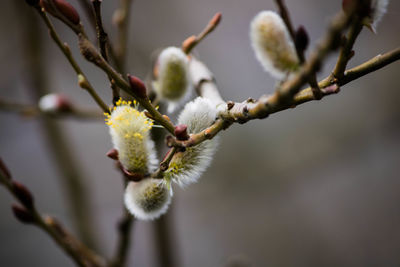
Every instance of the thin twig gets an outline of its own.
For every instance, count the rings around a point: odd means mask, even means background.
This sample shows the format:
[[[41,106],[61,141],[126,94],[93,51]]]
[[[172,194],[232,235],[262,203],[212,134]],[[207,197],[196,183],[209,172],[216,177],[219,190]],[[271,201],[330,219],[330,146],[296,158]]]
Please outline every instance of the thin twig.
[[[21,205],[25,208],[21,208],[25,216],[29,217],[29,222],[24,223],[32,223],[47,233],[57,244],[64,251],[73,259],[78,266],[87,267],[98,267],[105,266],[105,261],[100,256],[96,254],[84,245],[71,234],[53,217],[41,215],[37,210],[33,202],[25,203],[21,201],[21,194],[15,190],[14,182],[11,178],[6,176],[4,172],[0,171],[0,184],[3,184],[14,197],[21,202]],[[26,188],[24,194],[32,194]]]
[[[274,95],[270,96],[265,95],[260,97],[257,101],[245,101],[240,103],[228,102],[227,105],[231,104],[231,109],[227,108],[225,112],[220,113],[220,118],[211,126],[199,133],[191,135],[188,141],[179,141],[173,138],[169,140],[169,146],[186,147],[194,146],[217,135],[220,131],[225,129],[233,123],[244,123],[250,120],[264,118],[271,114],[291,108],[310,101],[317,100],[313,94],[310,87],[301,91],[295,96],[291,102],[279,105],[275,105]],[[391,51],[373,58],[360,65],[346,71],[344,76],[338,80],[333,79],[329,76],[318,83],[322,93],[322,98],[329,95],[339,93],[339,87],[351,82],[367,74],[382,68],[400,59],[400,47]]]
[[[217,12],[213,17],[208,23],[206,27],[204,28],[202,32],[195,36],[194,35],[187,38],[182,44],[182,49],[184,53],[189,54],[194,48],[197,45],[217,27],[220,22],[222,17],[221,13]]]
[[[361,31],[363,27],[362,23],[361,22],[361,18],[357,18],[353,23],[350,28],[348,35],[344,40],[345,41],[340,50],[339,56],[336,64],[334,69],[332,73],[332,76],[336,78],[342,78],[344,74],[347,64],[352,57],[353,56],[352,49],[357,38]]]
[[[289,12],[284,2],[284,0],[275,0],[279,8],[280,14],[282,18],[285,23],[294,44],[295,43],[296,43],[296,34],[291,21]],[[316,74],[316,72],[312,73],[311,72],[308,78],[308,81],[312,89],[313,94],[316,98],[320,98],[322,97],[320,87],[319,89]],[[305,57],[304,50],[299,48],[297,45],[295,45],[297,55],[301,65],[305,63]]]
[[[119,222],[118,225],[118,238],[116,250],[114,257],[110,264],[110,267],[121,267],[126,266],[126,264],[128,257],[128,253],[130,245],[131,235],[132,230],[134,222],[134,219],[132,215],[124,207],[124,212],[123,216]]]
[[[41,121],[46,141],[51,153],[51,158],[59,170],[61,182],[65,191],[70,212],[77,231],[84,243],[92,248],[96,248],[96,239],[93,230],[93,218],[89,203],[89,193],[87,192],[84,184],[85,180],[82,176],[76,164],[76,159],[71,152],[70,146],[67,143],[62,130],[56,123],[47,117],[43,117]],[[37,17],[33,16],[33,13],[27,13],[23,17],[28,19],[25,36],[30,39],[25,42],[28,61],[30,70],[26,76],[29,81],[30,92],[34,92],[34,102],[38,102],[41,97],[49,93],[46,68],[43,61],[44,55],[42,54],[43,50]]]
[[[117,44],[117,50],[114,56],[117,69],[120,73],[126,73],[126,61],[127,51],[128,37],[129,21],[131,13],[130,10],[131,10],[132,0],[120,0],[120,6],[115,12],[114,16],[116,19],[115,21],[118,29]]]
[[[100,52],[105,61],[109,62],[108,55],[108,51],[110,51],[110,45],[108,35],[105,31],[103,25],[102,21],[101,8],[101,3],[103,3],[99,0],[92,0],[92,1],[96,23],[96,27],[97,37],[100,49]],[[109,76],[108,77],[110,81],[110,82],[113,95],[112,101],[114,104],[118,101],[120,97],[119,93],[119,89],[116,85],[113,79]]]
[[[104,115],[98,111],[90,110],[84,110],[80,108],[73,107],[69,110],[51,111],[47,112],[42,110],[36,105],[23,104],[18,102],[6,101],[0,98],[0,110],[7,112],[12,112],[21,114],[23,116],[30,117],[43,116],[47,116],[50,118],[70,118],[88,120],[92,119],[97,120],[104,119]]]
[[[95,31],[96,31],[96,24],[94,14],[92,9],[92,5],[90,4],[89,0],[78,0],[81,6],[84,10],[89,21],[89,22]]]
[[[92,97],[99,106],[104,112],[109,113],[109,108],[98,95],[93,87],[90,83],[81,69],[74,58],[67,44],[62,42],[55,29],[43,9],[37,8],[38,12],[41,16],[48,28],[50,33],[50,35],[55,42],[62,51],[65,56],[75,71],[78,76],[78,81],[80,77],[81,78],[79,82],[80,87],[87,90],[87,91]]]
[[[110,77],[114,80],[117,86],[136,99],[138,103],[150,113],[153,119],[161,125],[168,131],[174,135],[174,125],[159,112],[152,104],[147,98],[142,98],[137,96],[132,90],[129,84],[126,80],[122,78],[121,74],[116,71],[99,53],[92,43],[83,35],[79,35],[79,43],[81,50],[81,52],[87,60],[91,62],[100,68]]]

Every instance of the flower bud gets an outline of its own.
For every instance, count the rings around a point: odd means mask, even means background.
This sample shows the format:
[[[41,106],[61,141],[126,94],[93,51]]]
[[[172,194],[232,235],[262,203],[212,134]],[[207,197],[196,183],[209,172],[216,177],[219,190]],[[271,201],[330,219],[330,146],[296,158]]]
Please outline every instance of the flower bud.
[[[300,26],[297,30],[295,34],[295,45],[297,49],[301,51],[305,51],[306,50],[309,43],[309,39],[308,34],[304,26]]]
[[[153,141],[150,138],[150,130],[154,122],[145,116],[144,112],[138,111],[136,107],[132,107],[130,102],[119,100],[114,108],[112,109],[111,114],[106,114],[106,123],[109,127],[110,133],[114,147],[118,152],[118,158],[124,169],[132,173],[146,174],[152,171],[156,168],[157,162]],[[136,105],[135,100],[133,105]]]
[[[128,183],[125,191],[125,195],[124,199],[126,208],[137,218],[143,220],[151,220],[155,219],[159,217],[166,212],[171,201],[171,195],[167,187],[163,181],[155,179],[149,178],[150,179],[145,179],[139,182],[132,182]]]
[[[30,212],[25,208],[16,204],[13,204],[12,206],[12,210],[14,214],[15,217],[21,222],[27,224],[33,223],[34,221],[34,219],[31,212]]]
[[[12,184],[12,188],[15,194],[18,199],[24,206],[28,208],[32,208],[33,206],[34,200],[32,195],[28,188],[19,182],[13,181]]]
[[[174,130],[174,133],[177,139],[181,141],[184,141],[189,139],[189,135],[187,133],[187,127],[188,126],[180,124],[182,125],[177,125]]]
[[[128,74],[128,78],[132,92],[137,96],[140,98],[147,98],[146,87],[144,83],[138,78],[134,76],[132,76]]]
[[[114,148],[112,149],[110,149],[106,154],[106,156],[114,160],[118,160],[118,151]]]
[[[40,6],[41,6],[48,12],[52,15],[58,18],[62,16],[67,19],[71,23],[76,25],[80,23],[80,17],[78,13],[74,7],[66,1],[64,0],[40,0]]]
[[[68,99],[64,96],[60,94],[56,94],[54,93],[52,94],[48,94],[41,97],[38,104],[39,108],[42,112],[51,113],[53,113],[68,112],[72,110],[72,105]]]
[[[250,27],[250,37],[252,46],[257,58],[266,71],[270,73],[274,77],[281,80],[289,72],[295,71],[299,65],[299,60],[296,53],[295,48],[285,24],[281,17],[276,13],[272,11],[262,11],[255,16],[252,21]]]
[[[187,147],[185,151],[178,151],[173,157],[167,169],[164,174],[167,181],[171,180],[183,186],[196,182],[201,175],[210,164],[217,147],[217,138],[210,139],[192,147]],[[183,124],[187,126],[187,133],[194,134],[204,130],[213,123],[217,115],[217,111],[215,105],[209,100],[198,96],[196,99],[186,104],[178,119],[178,123],[181,125]]]
[[[192,86],[188,69],[188,59],[181,49],[174,47],[168,47],[161,52],[158,58],[157,68],[156,72],[157,76],[155,81],[153,81],[153,86],[157,94],[161,101],[166,101],[168,104],[168,112],[172,112],[183,102],[187,100],[190,96]]]

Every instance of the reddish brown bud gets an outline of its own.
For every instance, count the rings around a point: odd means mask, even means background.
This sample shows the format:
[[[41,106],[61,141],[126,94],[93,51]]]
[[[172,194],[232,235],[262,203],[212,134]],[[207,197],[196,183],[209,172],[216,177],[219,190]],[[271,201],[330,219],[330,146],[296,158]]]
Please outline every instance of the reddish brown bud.
[[[113,149],[110,149],[107,153],[106,155],[108,155],[106,156],[114,160],[118,160],[118,149],[117,151],[114,147]]]
[[[218,14],[217,12],[211,20],[210,20],[209,24],[213,26],[214,27],[216,27],[220,22],[222,18],[222,15],[219,11]]]
[[[34,202],[33,197],[31,193],[27,187],[20,183],[15,181],[13,181],[12,184],[12,188],[16,196],[21,203],[27,208],[32,208]]]
[[[146,87],[144,83],[138,78],[134,76],[128,74],[128,79],[133,93],[140,98],[147,98]]]
[[[189,136],[187,132],[187,126],[183,124],[179,124],[181,125],[177,125],[174,130],[174,133],[177,139],[181,141],[184,141],[189,139]]]
[[[34,217],[31,215],[33,214],[23,207],[16,204],[13,204],[12,206],[12,210],[15,216],[20,222],[28,224],[34,222]]]
[[[307,48],[309,43],[309,39],[308,34],[305,28],[301,24],[297,30],[295,34],[295,43],[296,49],[300,50],[301,51],[305,51]]]
[[[7,179],[11,179],[11,175],[8,169],[0,157],[0,172],[2,172],[2,173]]]
[[[62,16],[66,19],[71,23],[76,25],[80,23],[80,17],[78,13],[74,7],[66,1],[64,0],[40,0],[40,6],[42,7],[48,12],[54,16],[58,18],[63,19]]]

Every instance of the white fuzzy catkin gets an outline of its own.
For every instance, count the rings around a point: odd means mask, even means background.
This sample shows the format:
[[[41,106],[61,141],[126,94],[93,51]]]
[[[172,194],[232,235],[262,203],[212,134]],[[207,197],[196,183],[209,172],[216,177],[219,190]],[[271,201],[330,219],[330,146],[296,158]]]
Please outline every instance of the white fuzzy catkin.
[[[157,80],[153,82],[153,86],[160,100],[168,103],[168,112],[173,112],[178,106],[187,101],[190,96],[192,87],[188,67],[189,61],[187,57],[180,48],[174,47],[168,47],[161,52],[158,58],[158,75]]]
[[[287,27],[281,17],[276,13],[272,11],[262,11],[255,16],[252,21],[250,27],[250,38],[253,49],[257,58],[266,71],[270,73],[274,77],[278,79],[284,78],[287,73],[297,69],[299,62],[294,45],[289,34]]]
[[[368,27],[375,33],[378,24],[381,20],[384,14],[386,13],[388,4],[389,4],[389,0],[372,0],[371,3],[371,13],[368,17],[364,22],[364,24]]]
[[[106,124],[109,125],[110,133],[114,147],[114,148],[118,150],[118,158],[123,167],[127,170],[134,173],[145,174],[154,171],[157,165],[157,160],[154,146],[154,142],[150,138],[150,129],[152,128],[153,122],[145,116],[143,112],[138,111],[136,108],[131,106],[131,102],[119,100],[114,108],[112,109],[111,114],[106,114]]]
[[[165,183],[161,180],[149,178],[150,179],[145,179],[139,182],[129,182],[126,188],[124,199],[125,205],[128,210],[132,214],[137,218],[143,220],[152,220],[157,218],[166,212],[171,201],[171,195]]]
[[[177,183],[182,187],[190,184],[196,182],[210,164],[217,147],[218,142],[216,136],[213,139],[205,141],[193,147],[186,148],[185,152],[177,152],[172,159],[168,169],[165,173],[166,180],[171,180]],[[178,124],[183,124],[187,125],[187,130],[189,134],[197,133],[209,127],[214,121],[217,115],[217,111],[215,105],[209,100],[198,96],[196,99],[186,104],[178,119]]]
[[[58,111],[58,110],[60,106],[60,95],[56,94],[52,93],[54,94],[48,94],[43,96],[39,99],[38,106],[41,111],[45,112],[49,112],[49,113]]]

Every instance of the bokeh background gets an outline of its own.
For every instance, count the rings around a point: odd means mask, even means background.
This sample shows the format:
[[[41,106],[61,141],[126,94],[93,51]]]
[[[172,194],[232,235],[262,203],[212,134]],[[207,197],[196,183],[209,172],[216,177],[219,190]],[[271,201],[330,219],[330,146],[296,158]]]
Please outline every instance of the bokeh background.
[[[171,246],[177,266],[224,266],[229,263],[240,263],[252,266],[400,266],[400,91],[398,79],[400,66],[398,62],[343,87],[340,94],[272,115],[267,119],[234,126],[221,134],[220,146],[212,165],[198,183],[183,190],[176,188],[173,203],[167,217]],[[130,29],[128,72],[145,79],[151,65],[150,57],[153,51],[161,47],[180,44],[186,37],[199,32],[215,12],[222,11],[223,19],[218,29],[198,46],[197,53],[215,74],[221,93],[225,99],[238,101],[272,92],[275,81],[262,70],[251,49],[248,36],[249,22],[256,13],[265,9],[276,9],[273,1],[249,0],[165,0],[134,0]],[[63,119],[59,123],[69,148],[73,151],[88,188],[96,235],[102,251],[111,256],[116,237],[115,225],[122,212],[122,184],[120,175],[105,154],[112,147],[106,126],[100,121],[82,121]],[[15,178],[23,182],[34,192],[39,209],[60,219],[71,229],[72,225],[64,188],[38,119],[27,119],[15,114],[0,112],[0,155],[8,165]],[[9,208],[13,200],[5,189],[0,189],[0,266],[75,266],[40,229],[17,223]],[[25,34],[30,28],[25,19],[26,12],[34,11],[14,1],[3,1],[0,13],[0,97],[28,103],[32,97],[24,77],[31,71],[27,67]],[[51,90],[67,95],[79,107],[97,108],[87,93],[78,88],[73,70],[46,33],[45,27],[41,24],[41,35],[44,39],[44,60]],[[354,66],[376,55],[397,47],[400,43],[400,2],[392,0],[376,35],[363,30],[355,46],[356,54],[349,65]],[[330,18],[340,9],[341,1],[286,0],[295,25],[304,24],[310,34],[312,48],[323,33]],[[130,266],[160,266],[153,223],[136,222],[129,259]],[[111,99],[108,81],[103,74],[81,58],[77,49],[75,36],[60,23],[56,23],[57,29],[69,44],[85,71],[103,99]],[[104,21],[111,38],[115,37],[115,29],[110,20],[119,1],[103,1]],[[326,77],[335,62],[332,55],[318,77]],[[76,0],[71,0],[72,5],[79,7]]]

